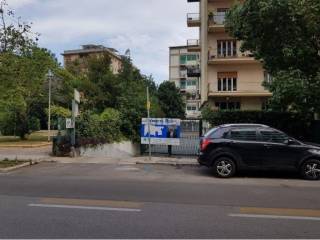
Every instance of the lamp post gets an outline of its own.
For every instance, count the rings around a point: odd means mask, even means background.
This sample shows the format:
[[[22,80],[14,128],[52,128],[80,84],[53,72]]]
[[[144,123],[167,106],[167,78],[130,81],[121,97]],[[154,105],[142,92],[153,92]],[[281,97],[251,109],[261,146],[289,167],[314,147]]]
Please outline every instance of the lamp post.
[[[48,105],[48,142],[52,141],[51,140],[51,133],[50,135],[51,127],[51,91],[52,79],[54,75],[53,74],[51,70],[49,70],[47,74],[47,76],[49,84],[49,88]]]

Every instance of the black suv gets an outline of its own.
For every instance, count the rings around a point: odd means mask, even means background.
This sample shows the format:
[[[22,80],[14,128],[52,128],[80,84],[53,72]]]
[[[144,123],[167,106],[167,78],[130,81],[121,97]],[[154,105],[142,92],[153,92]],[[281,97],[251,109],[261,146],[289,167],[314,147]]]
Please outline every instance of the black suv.
[[[200,164],[212,168],[218,177],[227,178],[233,177],[237,170],[246,169],[287,169],[298,170],[305,179],[312,180],[320,180],[320,147],[318,146],[305,144],[287,136],[286,134],[282,132],[264,125],[248,124],[230,124],[217,127],[211,130],[202,138],[200,146],[201,151],[198,160]]]

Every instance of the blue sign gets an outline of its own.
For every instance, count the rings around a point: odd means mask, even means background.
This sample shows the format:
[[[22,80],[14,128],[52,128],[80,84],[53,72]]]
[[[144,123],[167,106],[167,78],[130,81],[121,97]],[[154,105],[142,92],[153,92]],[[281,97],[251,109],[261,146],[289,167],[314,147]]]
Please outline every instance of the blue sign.
[[[151,144],[158,145],[180,145],[181,127],[181,120],[179,119],[150,119],[150,127],[148,124],[148,119],[142,119],[142,123],[140,132],[141,136],[141,143],[144,144],[149,144],[149,136]],[[149,131],[150,128],[150,133]]]

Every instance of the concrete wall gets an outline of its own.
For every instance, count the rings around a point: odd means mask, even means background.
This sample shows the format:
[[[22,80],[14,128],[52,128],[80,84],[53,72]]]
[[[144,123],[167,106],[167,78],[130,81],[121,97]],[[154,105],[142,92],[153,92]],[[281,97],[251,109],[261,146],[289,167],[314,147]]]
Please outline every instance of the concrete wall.
[[[138,144],[134,144],[131,142],[121,142],[123,143],[106,144],[102,146],[99,146],[95,148],[80,148],[80,155],[84,157],[97,157],[116,158],[125,158],[132,157],[136,156],[140,154],[140,145]]]

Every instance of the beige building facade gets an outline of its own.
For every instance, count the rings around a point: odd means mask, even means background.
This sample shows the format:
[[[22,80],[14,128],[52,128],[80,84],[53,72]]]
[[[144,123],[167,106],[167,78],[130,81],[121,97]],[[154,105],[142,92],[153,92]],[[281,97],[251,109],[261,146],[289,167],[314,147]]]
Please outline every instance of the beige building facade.
[[[232,6],[234,0],[188,0],[188,2],[199,2],[199,13],[190,13],[187,17],[188,27],[199,27],[199,43],[197,47],[201,52],[200,56],[201,80],[200,86],[201,104],[208,103],[215,109],[226,110],[263,110],[266,106],[267,100],[272,94],[263,87],[263,82],[270,79],[269,75],[265,72],[261,63],[253,58],[250,52],[240,52],[241,42],[234,39],[227,33],[224,24],[226,13]],[[192,46],[187,49],[192,52],[196,46]]]
[[[63,55],[64,59],[64,65],[66,68],[72,64],[76,62],[79,64],[80,68],[83,72],[87,70],[86,61],[89,57],[94,57],[98,58],[102,56],[103,54],[107,54],[110,57],[111,63],[110,67],[112,72],[115,74],[117,74],[121,71],[122,67],[122,59],[115,49],[105,47],[101,45],[84,45],[83,44],[82,49],[70,50],[64,51]]]
[[[197,51],[193,52],[188,51],[188,46],[175,46],[169,48],[170,57],[169,60],[169,77],[170,81],[175,83],[176,87],[179,88],[185,100],[186,104],[186,118],[198,118],[201,114],[199,110],[201,105],[200,88],[200,73],[193,70],[195,69],[199,69],[200,65],[200,52]]]

